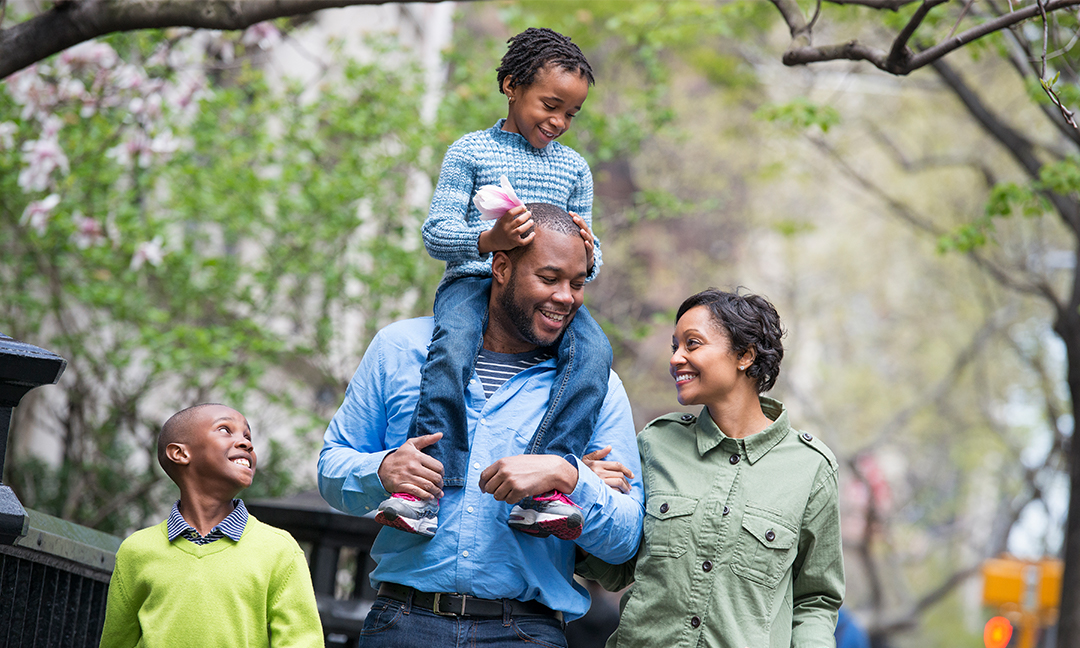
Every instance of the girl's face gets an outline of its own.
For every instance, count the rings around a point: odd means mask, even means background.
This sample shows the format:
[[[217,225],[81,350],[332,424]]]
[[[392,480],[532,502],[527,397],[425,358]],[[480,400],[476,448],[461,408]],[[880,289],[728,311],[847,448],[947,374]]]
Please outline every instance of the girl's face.
[[[727,332],[714,321],[711,312],[704,306],[697,306],[684,313],[677,323],[672,340],[672,356],[670,360],[670,372],[676,383],[678,402],[683,405],[709,405],[721,402],[736,389],[749,387],[754,390],[753,380],[746,376],[745,369],[752,364],[754,356],[752,349],[740,356],[732,352]]]
[[[549,64],[537,71],[534,82],[527,86],[509,87],[510,77],[504,80],[503,89],[509,100],[508,115],[502,130],[522,134],[535,148],[542,149],[569,129],[573,118],[581,108],[588,94],[588,81],[578,72],[570,72],[556,65]]]

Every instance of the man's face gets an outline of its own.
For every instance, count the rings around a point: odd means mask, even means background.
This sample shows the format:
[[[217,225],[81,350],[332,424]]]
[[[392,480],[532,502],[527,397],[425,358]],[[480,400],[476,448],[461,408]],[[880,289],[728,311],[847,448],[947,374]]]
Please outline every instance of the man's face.
[[[501,326],[507,339],[521,347],[505,351],[509,353],[528,351],[538,346],[550,346],[556,342],[582,303],[584,285],[587,274],[585,246],[582,239],[578,234],[569,235],[538,228],[535,237],[520,257],[514,261],[507,282],[496,298],[488,325]]]

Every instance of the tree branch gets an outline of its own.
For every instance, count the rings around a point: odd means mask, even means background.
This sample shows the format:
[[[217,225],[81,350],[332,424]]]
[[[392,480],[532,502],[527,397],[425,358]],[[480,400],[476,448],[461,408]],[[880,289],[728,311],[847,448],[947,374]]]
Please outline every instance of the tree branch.
[[[885,63],[887,69],[902,69],[906,63],[913,55],[908,47],[908,43],[931,10],[936,6],[942,4],[948,0],[926,0],[915,12],[911,18],[894,41]]]
[[[1018,132],[1001,120],[963,80],[955,70],[945,61],[940,60],[933,63],[933,68],[984,130],[994,138],[999,141],[1032,179],[1037,180],[1043,165],[1035,155],[1032,143]],[[1080,233],[1080,215],[1076,201],[1047,191],[1045,195],[1074,233]]]
[[[940,59],[949,53],[973,41],[1037,16],[1044,10],[1048,13],[1080,4],[1080,0],[1049,0],[1041,7],[1036,4],[1006,13],[952,36],[938,44],[910,56],[907,45],[929,10],[946,0],[926,0],[895,40],[888,54],[877,48],[865,45],[854,39],[842,44],[811,46],[804,17],[793,0],[773,0],[792,33],[792,43],[782,57],[783,64],[790,66],[836,60],[863,60],[888,73],[903,76]],[[855,4],[879,9],[886,8],[893,10],[910,2],[845,1],[829,0],[834,4]]]
[[[305,14],[323,9],[357,5],[386,4],[388,0],[203,0],[196,2],[188,0],[70,0],[56,3],[53,8],[29,20],[0,31],[0,79],[76,44],[110,33],[152,28],[183,27],[229,30],[238,30],[269,19]],[[422,2],[437,2],[442,0],[415,0]]]

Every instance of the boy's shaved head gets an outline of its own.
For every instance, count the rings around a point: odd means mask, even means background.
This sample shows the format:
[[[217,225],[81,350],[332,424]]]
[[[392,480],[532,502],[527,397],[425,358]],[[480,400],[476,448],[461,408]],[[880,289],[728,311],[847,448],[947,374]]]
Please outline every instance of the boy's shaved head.
[[[159,434],[157,446],[157,456],[159,463],[165,472],[175,481],[174,471],[174,464],[167,458],[166,449],[170,443],[185,443],[190,435],[192,421],[197,413],[203,408],[222,405],[215,403],[202,403],[184,409],[171,416],[163,426]]]

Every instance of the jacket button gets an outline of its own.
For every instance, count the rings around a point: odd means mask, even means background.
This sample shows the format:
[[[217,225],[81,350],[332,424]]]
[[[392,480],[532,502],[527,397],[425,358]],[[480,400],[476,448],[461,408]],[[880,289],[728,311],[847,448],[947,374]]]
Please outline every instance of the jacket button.
[[[740,460],[740,456],[737,454],[732,454],[729,458],[729,462],[733,465],[737,464]]]
[[[687,422],[694,420],[694,416],[690,414],[685,414],[681,416],[681,420]]]
[[[809,433],[804,431],[801,435],[804,440],[808,442],[809,442],[813,440],[813,436]]]
[[[703,563],[702,567],[703,571],[707,572],[711,571],[711,570],[713,566],[711,562],[707,560]]]
[[[691,619],[691,624],[692,628],[697,628],[700,626],[701,622],[700,618],[697,616],[693,616]]]
[[[774,531],[770,529],[766,532],[765,537],[767,541],[771,542],[775,539],[775,535]]]
[[[728,506],[724,506],[723,508],[722,515],[726,516],[727,515],[730,513],[730,510]]]
[[[669,510],[669,506],[668,503],[665,503],[661,504],[660,509],[659,509],[661,513],[665,513]]]

